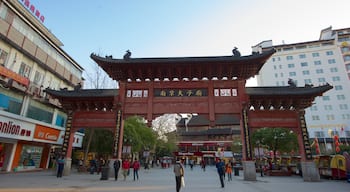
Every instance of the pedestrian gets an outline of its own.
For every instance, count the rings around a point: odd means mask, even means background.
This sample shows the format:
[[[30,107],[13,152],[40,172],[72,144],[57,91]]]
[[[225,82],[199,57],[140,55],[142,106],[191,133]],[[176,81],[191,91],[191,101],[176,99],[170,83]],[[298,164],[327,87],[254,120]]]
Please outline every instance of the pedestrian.
[[[176,192],[179,192],[181,188],[182,185],[184,185],[184,169],[182,164],[181,161],[176,161],[176,163],[175,163],[173,171],[175,175],[176,185]]]
[[[205,172],[206,163],[203,158],[201,161],[201,166],[204,172]]]
[[[135,182],[135,177],[136,177],[138,181],[139,178],[138,171],[140,168],[140,163],[135,157],[133,164],[132,163],[133,170],[133,174],[134,180]]]
[[[62,155],[57,161],[57,165],[58,163],[57,168],[57,178],[60,177],[62,177],[63,172],[64,168],[65,160],[64,162],[64,158]]]
[[[224,189],[224,179],[225,169],[225,165],[223,161],[219,158],[217,161],[216,166],[220,181],[222,189],[223,187]]]
[[[128,159],[124,159],[123,163],[122,164],[122,168],[124,179],[125,182],[126,178],[128,175],[130,167],[130,163]]]
[[[191,172],[193,170],[194,162],[194,160],[190,159],[189,161]]]
[[[226,165],[226,169],[225,170],[227,174],[228,178],[228,181],[232,181],[232,164],[230,160]]]
[[[115,180],[116,182],[118,180],[118,176],[120,167],[120,163],[121,164],[119,159],[117,159],[114,161],[113,168],[114,166]]]

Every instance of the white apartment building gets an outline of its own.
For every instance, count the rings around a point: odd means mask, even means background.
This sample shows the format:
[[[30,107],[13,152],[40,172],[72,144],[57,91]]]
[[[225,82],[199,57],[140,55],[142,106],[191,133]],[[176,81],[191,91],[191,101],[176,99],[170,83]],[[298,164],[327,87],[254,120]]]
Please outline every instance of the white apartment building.
[[[339,135],[341,143],[350,143],[350,46],[350,28],[333,30],[331,26],[321,31],[319,40],[289,44],[273,45],[272,40],[262,42],[257,45],[252,47],[255,52],[274,47],[277,52],[268,60],[260,71],[257,80],[258,86],[289,86],[288,81],[291,78],[298,87],[312,85],[316,86],[328,83],[335,88],[327,92],[321,97],[315,97],[314,105],[306,109],[305,116],[310,139],[317,138],[319,142],[321,153],[332,153],[334,149],[333,144],[333,135]]]
[[[34,169],[46,169],[53,165],[53,159],[55,154],[62,144],[67,116],[61,109],[58,101],[48,97],[43,90],[46,88],[57,89],[64,88],[73,89],[73,87],[82,82],[82,76],[83,68],[68,55],[62,48],[63,44],[44,26],[45,17],[41,13],[29,0],[0,0],[0,171],[22,171]],[[76,133],[74,146],[81,147],[84,134]]]

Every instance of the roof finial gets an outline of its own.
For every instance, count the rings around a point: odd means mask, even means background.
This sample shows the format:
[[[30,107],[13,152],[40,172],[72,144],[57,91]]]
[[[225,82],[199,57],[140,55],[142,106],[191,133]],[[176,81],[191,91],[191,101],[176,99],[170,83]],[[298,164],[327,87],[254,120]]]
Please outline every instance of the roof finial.
[[[130,50],[127,50],[126,53],[123,58],[124,58],[124,60],[130,59],[131,55],[131,54]]]
[[[237,47],[234,47],[233,51],[232,49],[233,57],[240,57],[241,56],[240,52],[239,52]]]

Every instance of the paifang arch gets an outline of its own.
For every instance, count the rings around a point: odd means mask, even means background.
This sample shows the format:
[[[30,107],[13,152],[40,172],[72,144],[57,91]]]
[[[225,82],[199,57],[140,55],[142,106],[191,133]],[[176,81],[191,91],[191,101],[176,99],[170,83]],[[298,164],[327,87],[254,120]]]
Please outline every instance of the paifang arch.
[[[255,129],[266,127],[287,127],[298,133],[298,139],[302,160],[307,165],[312,159],[310,145],[304,115],[304,109],[312,105],[315,98],[333,87],[327,84],[317,87],[306,86],[302,87],[291,86],[279,87],[245,87],[246,80],[257,75],[260,69],[275,51],[272,49],[246,56],[187,57],[153,58],[132,58],[116,59],[111,56],[101,57],[94,54],[90,56],[110,77],[119,82],[119,89],[114,90],[106,89],[88,90],[84,89],[72,90],[55,90],[47,89],[46,91],[51,97],[59,100],[63,109],[68,113],[66,132],[63,145],[63,150],[68,158],[71,156],[73,133],[80,128],[99,128],[110,129],[114,132],[115,140],[113,156],[117,158],[121,157],[123,134],[123,120],[130,116],[137,115],[143,116],[151,125],[153,119],[166,113],[197,113],[207,119],[209,129],[216,128],[216,120],[223,116],[235,118],[240,117],[240,130],[243,146],[244,176],[245,180],[255,180],[255,168],[252,156],[249,133]],[[317,175],[308,170],[303,180],[317,180]]]

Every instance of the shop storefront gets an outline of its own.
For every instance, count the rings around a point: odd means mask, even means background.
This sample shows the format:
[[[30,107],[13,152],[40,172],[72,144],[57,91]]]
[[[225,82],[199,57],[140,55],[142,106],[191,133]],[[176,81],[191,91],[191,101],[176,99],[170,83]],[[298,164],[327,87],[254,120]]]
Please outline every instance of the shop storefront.
[[[15,171],[26,171],[36,169],[45,169],[49,168],[51,162],[51,167],[53,167],[55,156],[52,155],[52,151],[58,152],[63,142],[64,128],[55,126],[40,124],[40,122],[35,121],[12,114],[0,114],[0,171],[6,172]],[[73,147],[81,147],[84,134],[80,133],[75,133]]]

